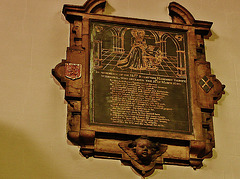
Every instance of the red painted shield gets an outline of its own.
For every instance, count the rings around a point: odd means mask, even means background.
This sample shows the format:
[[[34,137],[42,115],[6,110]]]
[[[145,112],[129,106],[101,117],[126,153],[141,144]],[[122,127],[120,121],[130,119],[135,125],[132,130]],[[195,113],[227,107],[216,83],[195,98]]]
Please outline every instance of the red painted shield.
[[[65,77],[69,78],[70,79],[75,80],[81,78],[82,65],[81,64],[65,63]]]

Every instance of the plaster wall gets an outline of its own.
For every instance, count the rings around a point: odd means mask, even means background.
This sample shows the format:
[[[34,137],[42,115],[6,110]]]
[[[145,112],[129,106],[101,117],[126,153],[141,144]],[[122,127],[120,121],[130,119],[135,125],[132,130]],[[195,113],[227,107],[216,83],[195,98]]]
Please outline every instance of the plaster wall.
[[[86,159],[79,155],[78,147],[68,144],[66,137],[66,104],[64,100],[64,90],[57,85],[51,74],[51,69],[63,59],[65,59],[65,52],[68,45],[69,31],[69,25],[61,13],[63,4],[71,4],[82,5],[85,0],[0,0],[0,7],[0,93],[0,179],[7,179],[109,179],[134,179],[141,178],[132,172],[131,167],[121,166],[120,161],[97,159],[92,158]],[[216,144],[213,158],[204,161],[203,169],[194,171],[191,167],[164,166],[164,170],[156,170],[154,174],[147,178],[183,179],[187,178],[198,179],[240,179],[240,116],[239,112],[240,106],[240,57],[239,43],[240,13],[239,9],[240,1],[232,0],[178,0],[177,2],[187,8],[196,19],[214,22],[212,29],[213,34],[206,42],[206,55],[212,66],[212,71],[222,83],[226,85],[226,93],[216,106],[214,121]],[[108,0],[105,14],[165,21],[171,21],[167,8],[170,0]]]

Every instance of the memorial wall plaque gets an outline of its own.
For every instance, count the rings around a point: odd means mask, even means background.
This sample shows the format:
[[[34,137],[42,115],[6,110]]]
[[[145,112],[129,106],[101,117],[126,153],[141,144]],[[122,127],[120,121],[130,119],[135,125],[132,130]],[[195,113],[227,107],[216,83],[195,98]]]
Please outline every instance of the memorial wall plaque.
[[[153,129],[188,133],[192,133],[190,97],[188,92],[190,87],[188,77],[188,63],[186,38],[186,31],[175,31],[170,29],[152,28],[141,26],[130,26],[108,23],[90,21],[91,41],[90,67],[91,75],[90,77],[91,81],[91,108],[90,113],[91,119],[91,123],[102,125],[112,125],[119,126],[149,128]]]
[[[64,5],[63,13],[70,24],[70,44],[67,50],[67,58],[57,65],[52,71],[53,75],[65,89],[65,98],[67,102],[67,138],[75,145],[80,146],[80,151],[86,158],[91,157],[111,159],[119,159],[125,165],[129,165],[137,172],[144,177],[150,175],[156,169],[161,169],[164,164],[190,166],[196,169],[201,168],[203,159],[212,157],[212,149],[215,145],[213,125],[213,116],[214,106],[224,93],[224,85],[211,74],[210,63],[206,61],[205,53],[204,38],[210,34],[211,22],[195,20],[193,16],[183,7],[175,2],[169,4],[169,13],[173,22],[166,22],[102,15],[106,0],[89,0],[82,6]]]

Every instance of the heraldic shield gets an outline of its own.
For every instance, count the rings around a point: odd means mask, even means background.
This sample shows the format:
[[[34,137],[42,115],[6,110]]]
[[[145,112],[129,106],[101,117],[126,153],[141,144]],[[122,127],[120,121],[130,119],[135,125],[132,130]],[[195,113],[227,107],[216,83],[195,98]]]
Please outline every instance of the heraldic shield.
[[[65,63],[65,77],[69,78],[70,79],[75,80],[81,78],[82,66],[81,64]]]

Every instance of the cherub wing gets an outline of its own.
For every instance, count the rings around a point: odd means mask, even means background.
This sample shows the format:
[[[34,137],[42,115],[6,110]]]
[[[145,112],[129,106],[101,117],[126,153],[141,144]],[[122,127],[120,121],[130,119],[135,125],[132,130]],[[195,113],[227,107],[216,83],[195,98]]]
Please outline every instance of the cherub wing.
[[[134,152],[132,147],[131,146],[131,145],[133,141],[124,141],[126,142],[122,142],[118,144],[121,149],[133,160],[137,161],[138,159],[138,158],[135,152]]]
[[[153,160],[158,159],[156,158],[160,156],[164,153],[165,153],[168,147],[166,144],[157,144],[159,148],[159,150],[157,150],[155,154],[153,156]]]

